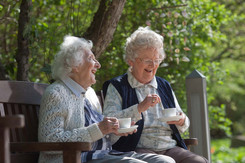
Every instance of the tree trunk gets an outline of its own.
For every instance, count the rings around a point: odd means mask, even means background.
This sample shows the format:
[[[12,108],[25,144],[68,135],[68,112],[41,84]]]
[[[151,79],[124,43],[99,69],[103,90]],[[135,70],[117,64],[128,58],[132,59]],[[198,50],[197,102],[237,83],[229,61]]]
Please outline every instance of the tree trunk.
[[[28,80],[29,62],[29,32],[27,31],[25,31],[27,26],[29,22],[30,6],[32,5],[32,1],[30,0],[22,0],[20,7],[20,11],[18,23],[18,47],[16,56],[17,66],[17,80],[23,80],[27,81]]]
[[[87,31],[84,35],[83,37],[87,39],[92,40],[94,45],[92,50],[96,57],[97,59],[104,52],[106,48],[112,40],[113,39],[113,35],[116,29],[118,23],[120,19],[126,0],[114,0],[110,1],[106,0],[101,0],[99,8],[96,13],[94,17],[93,21]]]
[[[6,76],[5,70],[2,64],[1,59],[0,61],[0,80],[7,80],[8,78]]]

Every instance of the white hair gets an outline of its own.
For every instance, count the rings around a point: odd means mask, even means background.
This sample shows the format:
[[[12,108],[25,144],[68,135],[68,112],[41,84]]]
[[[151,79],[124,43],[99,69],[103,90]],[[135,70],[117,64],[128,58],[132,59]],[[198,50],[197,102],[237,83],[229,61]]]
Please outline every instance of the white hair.
[[[53,64],[51,68],[53,80],[54,79],[56,80],[68,75],[68,77],[71,72],[73,67],[77,66],[82,63],[83,63],[83,57],[82,57],[84,54],[86,49],[90,49],[91,50],[93,45],[92,41],[88,40],[83,39],[85,38],[80,38],[68,35],[64,37],[64,40],[60,47],[60,50],[55,56]]]
[[[137,51],[140,50],[149,48],[153,48],[157,50],[160,56],[160,59],[164,59],[165,58],[165,54],[163,46],[163,42],[164,38],[160,35],[153,31],[148,27],[139,27],[136,31],[131,34],[131,36],[127,38],[125,48],[126,57],[125,55],[125,60],[129,65],[128,61],[130,60],[134,61],[137,56],[138,56]]]

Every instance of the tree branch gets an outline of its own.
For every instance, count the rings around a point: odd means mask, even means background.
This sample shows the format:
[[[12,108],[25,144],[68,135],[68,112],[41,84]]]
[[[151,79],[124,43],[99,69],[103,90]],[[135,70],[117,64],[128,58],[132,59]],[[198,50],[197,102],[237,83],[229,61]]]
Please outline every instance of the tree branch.
[[[120,19],[126,0],[112,0],[114,1],[101,0],[100,5],[97,11],[94,16],[93,21],[87,31],[84,35],[83,37],[85,38],[93,41],[94,46],[92,50],[97,58],[104,52],[106,48],[112,40],[113,39],[113,35],[116,29],[118,23]]]
[[[211,60],[216,61],[220,61],[225,53],[228,52],[229,48],[230,50],[231,48],[229,44],[226,48],[215,57]]]
[[[166,10],[164,9],[174,8],[183,7],[187,6],[187,4],[183,4],[181,5],[169,6],[165,6],[158,8],[150,8],[146,10]]]

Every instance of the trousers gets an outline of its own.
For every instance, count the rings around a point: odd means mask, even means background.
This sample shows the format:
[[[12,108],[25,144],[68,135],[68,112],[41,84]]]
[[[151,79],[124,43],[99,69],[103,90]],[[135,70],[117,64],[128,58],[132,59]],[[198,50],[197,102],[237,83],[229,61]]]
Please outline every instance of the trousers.
[[[168,156],[172,158],[177,162],[175,163],[209,163],[209,161],[205,158],[194,153],[188,150],[186,150],[180,147],[177,146],[171,149],[160,151],[155,151],[148,149],[136,149],[135,151],[138,153],[150,153],[155,154],[164,155]]]
[[[175,163],[174,159],[173,159],[170,157],[162,155],[152,154],[143,153],[129,152],[129,153],[121,155],[112,155],[108,154],[102,159],[97,159],[88,161],[87,163]]]

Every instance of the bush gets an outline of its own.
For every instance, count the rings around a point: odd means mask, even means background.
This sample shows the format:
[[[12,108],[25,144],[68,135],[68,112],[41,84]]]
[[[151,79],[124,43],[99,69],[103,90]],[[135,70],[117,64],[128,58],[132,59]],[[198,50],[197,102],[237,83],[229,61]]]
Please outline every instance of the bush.
[[[211,141],[211,154],[212,162],[215,163],[244,163],[245,161],[245,147],[234,148],[230,148],[231,139],[215,139]]]

